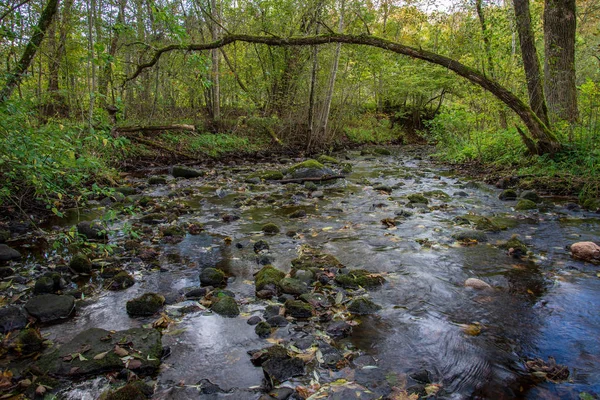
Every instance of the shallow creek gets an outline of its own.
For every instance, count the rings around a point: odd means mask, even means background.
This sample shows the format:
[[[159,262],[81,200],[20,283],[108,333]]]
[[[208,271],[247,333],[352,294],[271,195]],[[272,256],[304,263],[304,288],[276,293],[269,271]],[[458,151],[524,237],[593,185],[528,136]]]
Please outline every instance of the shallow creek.
[[[349,269],[361,268],[382,275],[387,283],[367,295],[383,308],[373,315],[361,317],[349,336],[336,342],[338,347],[375,360],[373,377],[402,388],[414,373],[429,374],[428,380],[439,387],[438,398],[460,399],[465,398],[578,398],[581,392],[600,394],[600,281],[597,267],[571,259],[566,246],[579,241],[600,241],[600,217],[585,211],[568,211],[565,205],[546,198],[542,210],[514,211],[515,201],[500,201],[499,189],[462,178],[398,149],[390,156],[362,156],[352,152],[347,155],[354,170],[344,178],[318,186],[323,198],[299,184],[245,183],[248,175],[259,170],[282,168],[282,164],[241,164],[208,169],[205,177],[190,179],[169,179],[166,184],[145,186],[146,177],[128,177],[133,186],[143,186],[142,195],[187,206],[187,213],[179,216],[175,223],[200,222],[206,230],[198,235],[186,234],[181,242],[169,244],[151,236],[141,238],[159,250],[158,267],[148,268],[140,258],[125,258],[123,268],[135,276],[136,285],[123,291],[101,291],[79,302],[76,317],[59,324],[44,327],[41,331],[57,344],[65,343],[85,329],[96,327],[113,331],[151,324],[157,317],[132,318],[125,312],[126,301],[147,292],[161,293],[168,299],[166,309],[176,310],[178,297],[199,285],[198,273],[202,268],[216,266],[230,275],[226,289],[234,293],[242,315],[227,319],[205,310],[174,317],[175,322],[163,335],[163,345],[171,349],[156,378],[155,399],[217,398],[256,399],[264,378],[261,368],[253,366],[247,351],[298,337],[302,323],[276,329],[267,340],[259,338],[246,319],[260,314],[271,301],[256,299],[253,275],[262,268],[252,244],[262,239],[269,243],[268,262],[286,272],[302,246],[308,246],[337,257]],[[497,217],[508,229],[486,233],[487,242],[461,244],[451,236],[465,227],[457,225],[455,218],[467,214]],[[570,376],[566,382],[534,381],[523,363],[529,359],[552,357],[569,368]],[[355,371],[318,368],[288,382],[290,387],[318,382],[352,381]],[[99,377],[70,385],[59,396],[69,399],[94,399],[110,385],[105,377]],[[528,246],[531,255],[518,260],[497,245],[517,233]],[[112,242],[124,241],[124,225],[136,221],[141,215],[121,215],[110,224]],[[429,195],[429,205],[407,208],[406,195],[440,190],[449,196]],[[223,390],[216,394],[201,394],[194,385],[205,378]],[[467,278],[480,278],[494,289],[481,291],[463,286]],[[269,221],[281,227],[281,233],[266,237],[260,228]],[[307,212],[305,218],[291,219],[289,214],[300,209]],[[77,217],[83,219],[97,217],[100,212],[92,210]],[[379,184],[393,188],[392,194],[373,189]],[[223,222],[224,214],[240,216],[236,221]],[[381,223],[385,218],[395,219],[395,228]],[[476,335],[465,327],[476,327]]]

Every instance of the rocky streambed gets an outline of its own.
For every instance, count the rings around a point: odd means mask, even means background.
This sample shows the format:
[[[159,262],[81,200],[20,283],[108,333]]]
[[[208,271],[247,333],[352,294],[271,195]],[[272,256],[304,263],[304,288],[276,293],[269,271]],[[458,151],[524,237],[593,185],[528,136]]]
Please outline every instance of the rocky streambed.
[[[598,246],[600,221],[599,216],[560,199],[540,197],[535,193],[500,189],[467,179],[430,164],[419,149],[400,148],[353,152],[311,160],[278,159],[270,163],[241,162],[214,166],[176,167],[127,175],[124,184],[85,209],[75,210],[46,226],[42,237],[17,224],[0,233],[0,302],[0,327],[3,337],[0,364],[0,389],[5,395],[74,399],[288,399],[549,398],[596,398],[600,394],[599,295]]]

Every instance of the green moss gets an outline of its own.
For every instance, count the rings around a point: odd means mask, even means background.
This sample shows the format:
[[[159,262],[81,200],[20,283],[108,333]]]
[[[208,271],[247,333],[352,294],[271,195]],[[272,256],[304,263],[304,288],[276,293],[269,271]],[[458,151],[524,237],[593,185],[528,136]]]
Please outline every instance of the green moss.
[[[162,232],[163,236],[182,236],[186,233],[185,232],[183,228],[176,225],[171,225],[161,230],[163,231]]]
[[[70,262],[69,267],[74,271],[78,273],[90,273],[92,268],[92,263],[86,255],[82,253],[76,253],[72,258]]]
[[[223,297],[218,297],[211,307],[212,311],[222,316],[227,317],[236,317],[240,312],[237,304],[234,298],[227,296],[221,296]]]
[[[264,225],[263,226],[261,229],[265,234],[273,235],[279,233],[280,231],[280,229],[276,224],[272,223],[268,223]]]
[[[285,277],[285,272],[281,271],[270,265],[267,265],[260,270],[257,274],[255,283],[257,292],[264,289],[267,285],[271,285],[276,286],[280,280]]]
[[[280,171],[265,171],[263,172],[258,174],[258,177],[263,180],[279,180],[283,179],[283,173]]]
[[[166,177],[162,176],[151,176],[148,180],[148,184],[153,185],[166,184],[167,182],[167,181]]]
[[[428,191],[423,193],[423,195],[430,198],[445,199],[449,199],[450,197],[448,194],[441,190],[431,190],[433,191]]]
[[[344,288],[356,288],[361,287],[369,289],[370,288],[374,288],[382,285],[386,281],[383,277],[373,274],[365,270],[359,269],[350,272],[346,274],[337,274],[334,281]]]
[[[320,155],[317,160],[319,162],[323,164],[338,164],[339,162],[336,158],[326,155]]]
[[[300,169],[323,169],[324,165],[317,161],[313,159],[309,159],[297,164],[296,164],[292,166],[288,169],[288,172],[292,173],[293,172]]]
[[[314,272],[319,269],[341,268],[345,267],[337,258],[332,255],[325,253],[315,249],[306,248],[299,257],[291,261],[292,264],[295,269],[308,269]]]
[[[255,332],[260,338],[264,338],[268,337],[271,333],[271,329],[272,329],[271,325],[264,321],[262,321],[257,324],[255,328]]]
[[[283,278],[278,284],[282,292],[288,294],[296,295],[300,295],[308,292],[308,288],[306,284],[298,279],[290,278]]]
[[[146,293],[141,296],[137,298],[127,301],[126,306],[127,313],[132,316],[147,316],[152,315],[159,311],[163,304],[164,304],[165,298],[161,295],[154,293]]]
[[[428,204],[429,201],[428,200],[426,197],[419,193],[415,193],[407,196],[408,199],[410,203],[423,204]]]
[[[600,199],[591,198],[587,198],[589,199],[584,200],[583,205],[582,203],[583,208],[591,211],[595,211],[599,209],[600,209]]]
[[[288,300],[285,304],[285,314],[299,319],[306,319],[312,317],[313,308],[311,305],[300,300]]]
[[[213,268],[204,268],[200,274],[200,281],[202,286],[220,286],[224,284],[225,280],[225,275],[223,271]]]
[[[487,217],[476,215],[468,214],[463,216],[457,217],[453,220],[459,225],[469,225],[475,227],[475,229],[484,231],[493,232],[497,232],[503,229],[503,227],[498,225],[491,219]]]
[[[374,154],[381,155],[391,155],[391,151],[385,148],[374,148],[373,151]]]
[[[536,193],[533,191],[528,190],[523,192],[522,191],[521,197],[522,199],[526,199],[534,202],[535,203],[540,203],[542,200],[540,196]]]
[[[353,169],[352,164],[348,163],[344,163],[342,164],[341,165],[342,169],[341,172],[346,174],[351,173]]]
[[[112,281],[109,286],[109,290],[122,290],[133,286],[135,282],[133,277],[125,271],[121,271],[115,275],[112,279]]]
[[[144,400],[148,398],[141,389],[135,385],[131,384],[128,384],[123,387],[115,391],[111,391],[103,398],[106,400]]]
[[[507,189],[503,191],[502,191],[499,196],[499,199],[505,201],[516,200],[517,196],[517,194],[515,190],[511,189]]]
[[[526,210],[536,209],[537,207],[536,203],[530,200],[525,199],[520,199],[515,207],[515,210],[521,211]]]
[[[44,340],[38,330],[33,328],[29,328],[20,332],[11,346],[13,349],[15,351],[22,354],[28,354],[40,351],[44,348]]]
[[[374,303],[370,300],[363,297],[361,297],[354,300],[349,304],[348,309],[351,313],[361,315],[373,314],[382,308],[380,306]]]
[[[500,245],[499,247],[507,250],[512,248],[514,252],[515,251],[521,252],[523,254],[527,254],[528,250],[528,249],[525,243],[524,243],[519,239],[518,235],[513,235],[507,242]]]

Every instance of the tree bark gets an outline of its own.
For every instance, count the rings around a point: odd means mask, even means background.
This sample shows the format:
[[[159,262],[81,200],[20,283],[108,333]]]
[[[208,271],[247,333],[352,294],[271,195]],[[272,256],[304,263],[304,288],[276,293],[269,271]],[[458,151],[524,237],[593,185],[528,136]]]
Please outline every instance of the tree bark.
[[[578,118],[577,97],[575,75],[575,47],[576,25],[576,0],[545,0],[544,22],[545,61],[544,65],[545,79],[545,91],[549,109],[552,114],[571,123],[576,122]]]
[[[112,37],[108,49],[109,59],[104,66],[100,76],[98,85],[99,93],[102,97],[102,101],[106,107],[106,105],[114,103],[114,99],[109,100],[109,84],[112,80],[112,72],[113,60],[115,57],[120,37],[120,33],[125,22],[125,0],[119,0],[119,9],[115,23],[115,24],[112,28]]]
[[[484,49],[486,54],[487,62],[487,67],[489,72],[489,76],[493,79],[495,79],[494,65],[491,50],[491,42],[485,19],[484,12],[483,14],[482,0],[476,0],[476,10],[480,24],[484,45]]]
[[[173,44],[156,50],[151,60],[145,63],[138,65],[136,71],[126,79],[125,83],[136,78],[145,70],[154,66],[163,55],[173,51],[203,51],[221,47],[236,42],[256,43],[272,46],[308,46],[335,43],[340,43],[372,46],[442,66],[478,85],[491,93],[515,112],[522,120],[535,140],[538,154],[547,153],[554,153],[561,148],[560,142],[550,130],[547,125],[542,122],[529,106],[507,89],[483,74],[450,58],[425,50],[408,46],[378,37],[366,35],[325,34],[312,36],[283,38],[268,36],[236,35],[227,35],[211,43],[181,44]]]
[[[545,101],[542,78],[539,61],[535,45],[534,34],[531,25],[531,20],[529,4],[529,0],[513,0],[516,19],[516,25],[519,37],[522,58],[526,77],[529,99],[529,103],[532,109],[538,117],[546,126],[550,126],[549,123],[547,107]]]
[[[211,50],[212,66],[212,85],[211,89],[212,99],[212,117],[214,121],[219,121],[221,116],[220,107],[220,93],[219,70],[219,52],[217,48]],[[219,28],[217,24],[219,17],[216,0],[211,0],[211,15],[214,21],[211,21],[210,25],[212,40],[218,40]]]
[[[43,40],[47,30],[53,20],[58,8],[59,0],[49,0],[41,14],[38,23],[34,29],[31,38],[27,44],[22,56],[17,65],[14,72],[9,76],[2,91],[0,91],[0,104],[5,103],[10,97],[15,88],[20,84],[34,57],[39,47]]]

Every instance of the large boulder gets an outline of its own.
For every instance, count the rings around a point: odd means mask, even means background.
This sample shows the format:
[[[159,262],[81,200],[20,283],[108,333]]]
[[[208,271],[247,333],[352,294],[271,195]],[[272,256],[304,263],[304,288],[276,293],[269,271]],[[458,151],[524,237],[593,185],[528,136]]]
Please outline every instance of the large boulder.
[[[0,262],[5,262],[19,259],[21,258],[21,254],[16,250],[12,248],[5,244],[0,244]]]
[[[283,278],[278,284],[280,289],[282,293],[294,295],[301,295],[309,291],[307,284],[297,279],[293,278]]]
[[[36,364],[42,372],[57,376],[74,378],[97,375],[109,372],[120,371],[124,368],[128,368],[138,374],[150,374],[156,371],[160,365],[162,353],[161,335],[157,330],[153,329],[136,328],[112,333],[104,329],[92,328],[82,332],[60,347],[55,347],[46,352]]]
[[[214,312],[222,316],[231,318],[238,316],[240,312],[237,304],[234,298],[227,296],[221,296],[212,304],[211,309]]]
[[[571,250],[571,254],[574,258],[589,262],[596,263],[600,263],[600,246],[592,242],[578,242],[571,245],[570,250]]]
[[[288,174],[294,179],[315,178],[322,178],[322,177],[335,175],[334,171],[317,161],[312,159],[309,159],[305,161],[294,165],[287,170]]]
[[[71,315],[75,308],[75,297],[68,295],[44,294],[32,298],[25,304],[25,308],[28,313],[42,322],[53,322],[67,318]]]

